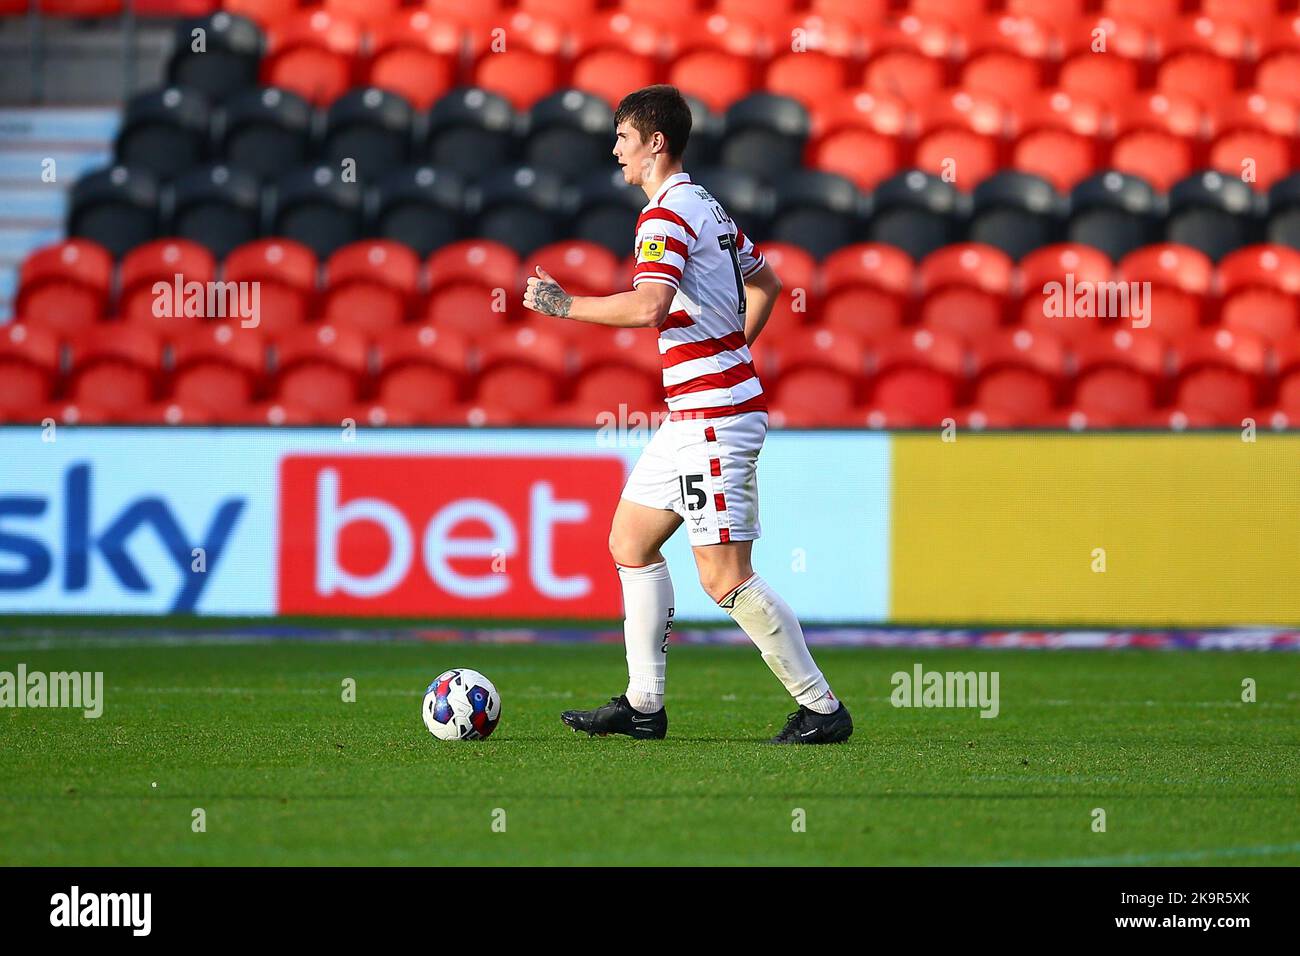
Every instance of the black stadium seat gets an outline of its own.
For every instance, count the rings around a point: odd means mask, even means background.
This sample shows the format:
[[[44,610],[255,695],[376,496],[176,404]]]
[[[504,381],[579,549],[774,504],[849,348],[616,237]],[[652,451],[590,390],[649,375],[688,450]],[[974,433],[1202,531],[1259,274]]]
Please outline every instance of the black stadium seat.
[[[151,170],[161,178],[168,179],[204,160],[208,145],[210,122],[210,108],[208,98],[196,89],[173,86],[142,93],[132,98],[126,107],[121,128],[115,142],[115,161],[118,165]]]
[[[310,103],[296,93],[275,87],[255,87],[232,94],[215,113],[213,124],[213,152],[230,163],[266,179],[306,163],[310,157],[314,110]]]
[[[939,247],[960,240],[964,234],[968,200],[953,185],[936,176],[918,169],[902,172],[880,183],[870,197],[870,216],[866,236],[867,240],[886,243],[899,247],[918,261]]]
[[[773,192],[758,176],[746,171],[723,167],[705,167],[690,171],[693,180],[706,188],[721,204],[727,212],[749,236],[757,240],[767,238],[774,206]]]
[[[1133,250],[1161,240],[1162,198],[1144,178],[1108,169],[1078,183],[1071,192],[1067,236],[1068,241],[1084,243],[1095,247],[1106,253],[1115,262]]]
[[[470,189],[467,212],[476,237],[498,241],[522,255],[563,238],[563,227],[570,213],[571,195],[562,178],[552,171],[536,167],[516,166],[491,171]]]
[[[195,168],[180,176],[173,182],[169,233],[173,236],[189,239],[206,247],[218,258],[223,258],[234,248],[259,236],[262,216],[260,179],[247,170],[223,164],[213,164]]]
[[[684,167],[688,170],[716,164],[724,122],[722,117],[711,110],[702,100],[697,97],[683,93],[684,97],[690,107],[692,115],[692,127],[683,159]]]
[[[321,153],[321,160],[338,168],[347,159],[356,163],[356,175],[362,182],[373,182],[410,160],[415,112],[409,103],[397,94],[373,87],[354,89],[335,100],[328,110]]]
[[[1232,251],[1256,241],[1260,233],[1260,225],[1266,203],[1265,198],[1240,178],[1211,170],[1193,174],[1175,184],[1169,191],[1165,236],[1169,241],[1185,244],[1199,250],[1216,262]]]
[[[564,89],[536,103],[523,118],[523,161],[529,165],[549,168],[571,180],[591,170],[609,164],[614,143],[613,111],[602,98],[574,89]]]
[[[374,221],[369,232],[375,236],[402,242],[412,249],[423,259],[436,249],[460,237],[465,191],[462,179],[454,172],[425,165],[402,168],[391,172],[377,184],[374,193]]]
[[[1033,174],[1015,170],[1005,170],[981,181],[973,192],[973,207],[969,229],[969,240],[996,246],[1017,261],[1032,250],[1058,241],[1063,223],[1065,201],[1048,180]]]
[[[451,169],[470,179],[513,161],[516,156],[518,117],[508,101],[499,95],[477,87],[462,87],[449,92],[436,103],[429,112],[427,128],[427,144],[422,154],[432,166]]]
[[[819,260],[840,247],[856,242],[863,234],[866,224],[864,198],[852,181],[836,174],[817,170],[799,169],[782,176],[774,181],[775,210],[769,234],[770,239],[799,246]]]
[[[728,167],[750,171],[773,181],[789,170],[801,167],[804,148],[810,134],[811,122],[807,109],[795,98],[762,92],[752,94],[733,104],[727,111],[724,118],[725,134],[720,153],[721,162]]]
[[[69,236],[90,239],[102,245],[116,258],[138,245],[153,239],[157,235],[160,191],[159,182],[149,171],[118,166],[113,166],[88,173],[80,178],[73,188],[69,209],[67,232]]]
[[[218,11],[208,16],[184,20],[176,27],[173,53],[168,66],[169,83],[198,89],[214,100],[219,100],[240,89],[257,83],[264,42],[262,32],[252,20],[222,11]],[[202,50],[196,49],[200,42],[202,38]]]
[[[1269,193],[1268,202],[1267,241],[1281,244],[1300,249],[1300,173],[1294,173],[1274,184]]]
[[[294,170],[279,179],[273,188],[270,227],[272,235],[293,239],[311,248],[318,258],[325,259],[337,249],[361,237],[364,218],[364,194],[360,182],[344,182],[338,167],[319,164]]]
[[[576,184],[576,210],[572,237],[601,245],[623,258],[632,250],[636,223],[641,209],[646,203],[646,196],[640,188],[626,184],[622,169],[615,168],[611,171],[592,172]]]

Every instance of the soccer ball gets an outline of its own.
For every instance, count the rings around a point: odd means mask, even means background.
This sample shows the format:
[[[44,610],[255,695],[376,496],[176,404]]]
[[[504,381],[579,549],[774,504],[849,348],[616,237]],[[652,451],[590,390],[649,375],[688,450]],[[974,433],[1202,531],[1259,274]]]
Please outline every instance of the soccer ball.
[[[501,700],[495,687],[485,676],[474,670],[460,668],[446,671],[437,677],[428,687],[423,701],[422,712],[425,725],[432,735],[441,740],[469,740],[486,739],[496,727],[500,719]]]

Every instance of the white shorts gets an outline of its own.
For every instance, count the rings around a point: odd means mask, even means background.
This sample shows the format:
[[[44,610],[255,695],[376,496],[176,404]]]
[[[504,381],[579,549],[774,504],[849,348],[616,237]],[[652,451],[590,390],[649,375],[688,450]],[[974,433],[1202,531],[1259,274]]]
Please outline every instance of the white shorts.
[[[757,461],[768,429],[768,413],[759,411],[720,418],[668,420],[657,430],[633,468],[621,497],[651,508],[674,511],[682,517],[688,533],[689,545],[696,546],[756,539],[761,535],[758,511]]]

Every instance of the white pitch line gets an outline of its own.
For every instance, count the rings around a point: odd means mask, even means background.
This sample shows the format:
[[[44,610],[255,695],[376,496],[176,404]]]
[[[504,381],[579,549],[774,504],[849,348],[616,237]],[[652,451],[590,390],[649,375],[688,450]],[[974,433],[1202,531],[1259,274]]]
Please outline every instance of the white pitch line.
[[[1119,856],[1070,858],[1041,861],[1014,860],[980,865],[985,866],[1096,866],[1139,865],[1147,863],[1176,862],[1254,856],[1271,856],[1292,853],[1300,853],[1300,842],[1287,844],[1246,847],[1224,847],[1191,851],[1176,851],[1147,854],[1131,854]]]

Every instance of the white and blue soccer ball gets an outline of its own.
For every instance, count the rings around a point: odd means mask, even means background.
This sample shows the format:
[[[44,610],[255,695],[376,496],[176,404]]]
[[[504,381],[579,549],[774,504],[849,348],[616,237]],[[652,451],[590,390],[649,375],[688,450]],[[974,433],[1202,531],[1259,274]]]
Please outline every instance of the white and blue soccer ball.
[[[494,685],[483,674],[470,669],[458,668],[443,672],[428,686],[423,702],[422,715],[427,728],[434,737],[443,740],[475,740],[486,739],[496,727],[500,719],[501,699]]]

